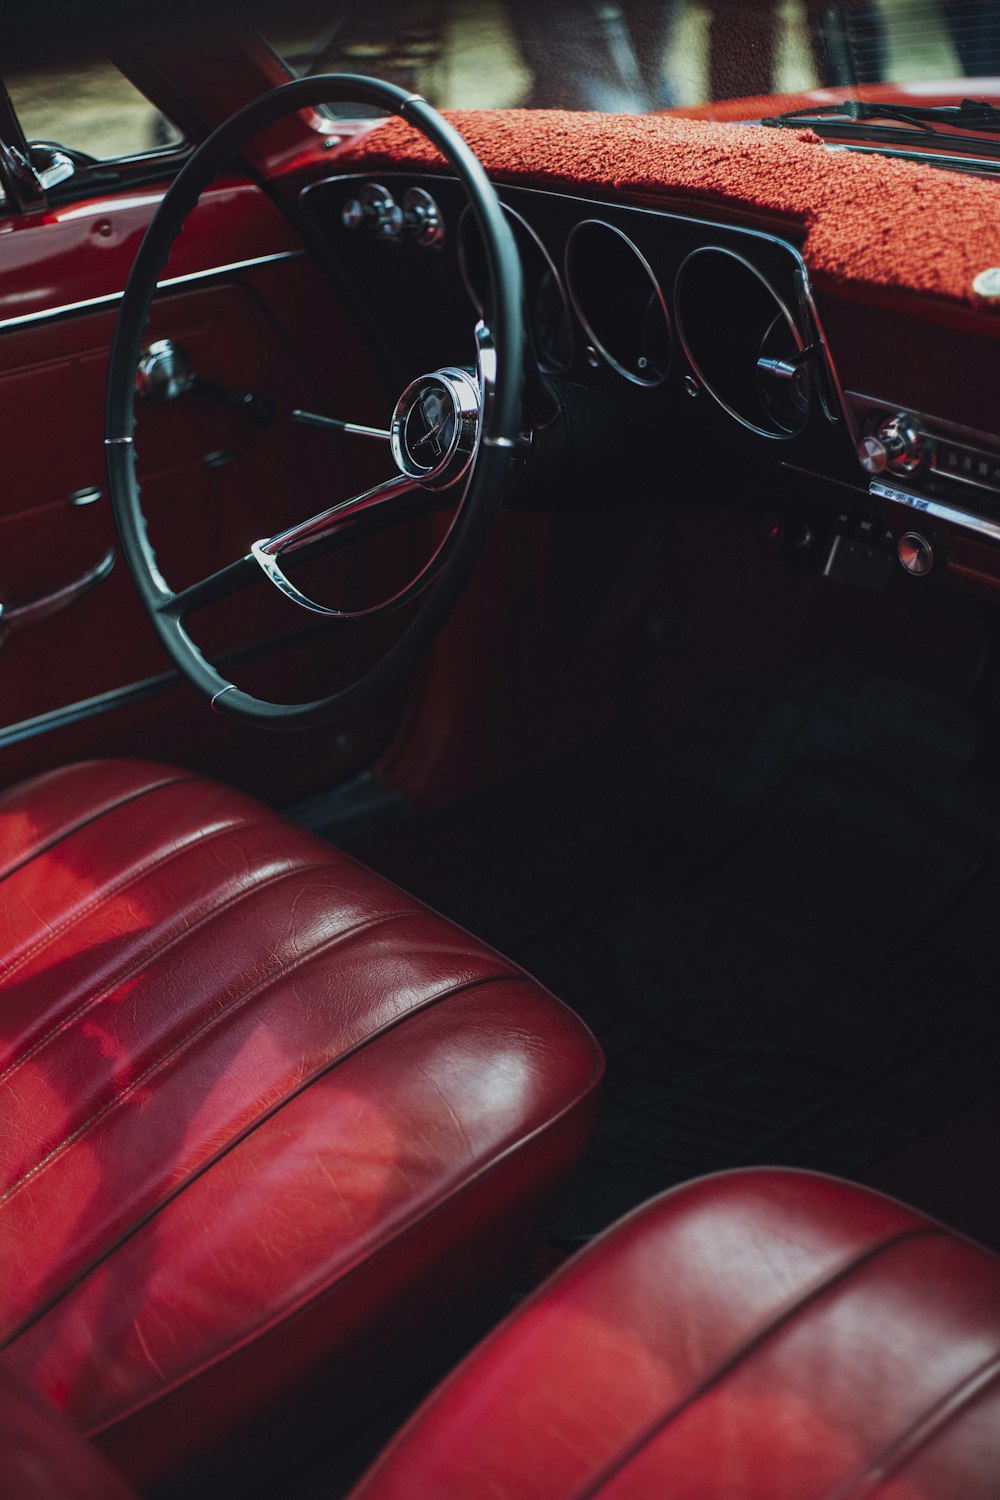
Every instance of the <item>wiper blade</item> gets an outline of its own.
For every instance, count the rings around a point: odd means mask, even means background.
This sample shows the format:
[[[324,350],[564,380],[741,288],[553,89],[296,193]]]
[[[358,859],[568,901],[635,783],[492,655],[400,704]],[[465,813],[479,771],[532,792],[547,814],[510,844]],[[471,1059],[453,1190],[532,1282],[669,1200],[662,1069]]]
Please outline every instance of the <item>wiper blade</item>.
[[[1000,132],[1000,109],[988,101],[965,99],[958,105],[922,106],[847,99],[839,103],[800,108],[760,120],[763,125],[789,128],[812,124],[820,131],[827,122],[834,122],[839,126],[859,125],[889,121],[914,125],[929,136],[943,133],[936,127],[945,126],[957,131]]]

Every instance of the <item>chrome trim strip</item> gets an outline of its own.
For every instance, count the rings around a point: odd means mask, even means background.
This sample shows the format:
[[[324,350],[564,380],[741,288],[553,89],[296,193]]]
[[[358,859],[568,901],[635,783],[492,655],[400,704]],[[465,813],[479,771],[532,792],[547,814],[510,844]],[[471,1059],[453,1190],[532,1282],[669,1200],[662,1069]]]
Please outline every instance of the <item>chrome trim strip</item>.
[[[72,581],[47,595],[42,595],[13,608],[7,607],[3,614],[3,626],[6,631],[28,627],[49,618],[74,604],[87,593],[110,575],[116,565],[117,553],[115,546],[110,546],[96,564]]]
[[[0,751],[20,743],[144,701],[160,693],[181,687],[185,683],[178,671],[170,671],[128,684],[0,728]],[[264,641],[259,641],[224,654],[217,663],[221,669],[239,661],[253,659],[293,643],[317,638],[313,628]]]
[[[944,503],[913,494],[873,480],[870,486],[870,493],[892,503],[903,505],[909,509],[950,523],[1000,542],[1000,523],[985,518]]]
[[[0,318],[0,332],[12,328],[54,320],[80,312],[115,305],[124,298],[124,291],[107,294],[11,317]],[[254,257],[162,280],[157,283],[157,290],[169,290],[183,285],[281,261],[300,258],[306,253],[302,250],[292,250]]]
[[[126,445],[134,445],[134,438],[128,435],[108,438],[107,436],[104,440],[105,446]]]
[[[67,504],[73,507],[82,508],[97,502],[103,498],[103,491],[98,485],[84,487],[73,492],[68,498]]]
[[[227,686],[217,692],[210,700],[210,707],[216,711],[218,702],[228,693],[235,690],[233,684],[227,684]]]
[[[829,349],[829,344],[806,270],[800,264],[795,274],[800,303],[804,308],[822,352],[824,366],[832,382],[834,398],[839,409],[840,417],[830,407],[822,380],[817,377],[816,384],[824,411],[831,422],[835,423],[842,417],[846,422],[852,439],[857,447],[861,435],[848,403]]]
[[[165,673],[41,714],[0,729],[0,750],[53,731],[69,727],[90,718],[140,702],[172,686],[177,686],[181,680],[176,673]]]

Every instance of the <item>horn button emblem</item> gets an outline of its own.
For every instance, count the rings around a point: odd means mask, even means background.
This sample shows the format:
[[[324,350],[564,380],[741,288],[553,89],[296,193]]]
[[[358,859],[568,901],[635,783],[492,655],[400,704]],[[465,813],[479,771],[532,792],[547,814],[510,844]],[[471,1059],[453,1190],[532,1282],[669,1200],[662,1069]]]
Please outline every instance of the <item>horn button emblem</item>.
[[[390,426],[390,445],[396,464],[402,473],[428,487],[444,488],[456,482],[468,469],[478,443],[481,409],[480,387],[471,372],[458,368],[447,368],[419,377],[408,386],[397,403]]]

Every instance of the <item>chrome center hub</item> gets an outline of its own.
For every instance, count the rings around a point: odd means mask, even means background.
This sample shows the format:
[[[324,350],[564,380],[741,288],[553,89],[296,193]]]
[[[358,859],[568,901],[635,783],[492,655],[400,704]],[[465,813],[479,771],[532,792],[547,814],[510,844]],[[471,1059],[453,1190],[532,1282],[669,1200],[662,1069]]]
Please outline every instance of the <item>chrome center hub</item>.
[[[448,367],[417,378],[404,391],[395,408],[390,425],[390,445],[397,466],[404,475],[430,488],[445,488],[459,480],[470,465],[478,444],[482,403],[479,384],[471,372],[457,367]]]

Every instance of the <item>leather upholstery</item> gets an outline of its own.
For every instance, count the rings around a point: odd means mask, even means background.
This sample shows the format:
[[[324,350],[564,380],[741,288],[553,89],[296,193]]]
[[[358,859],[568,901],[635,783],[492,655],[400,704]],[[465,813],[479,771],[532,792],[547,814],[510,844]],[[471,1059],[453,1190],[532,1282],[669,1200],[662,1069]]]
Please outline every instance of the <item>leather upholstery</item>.
[[[188,773],[129,762],[84,764],[44,776],[0,798],[0,1366],[55,1402],[138,1483],[158,1474],[324,1362],[354,1381],[356,1362],[398,1339],[416,1315],[433,1315],[509,1265],[531,1239],[547,1196],[585,1146],[602,1062],[592,1037],[570,1012],[508,962],[334,849],[238,794]]]
[[[0,1494],[7,1500],[134,1500],[134,1493],[90,1445],[86,1443],[61,1414],[14,1383],[0,1371]]]
[[[481,1500],[755,1500],[983,1500],[1000,1495],[1000,1260],[935,1223],[868,1190],[810,1174],[764,1169],[705,1178],[655,1200],[608,1232],[516,1312],[429,1400],[352,1495],[352,1500]]]

